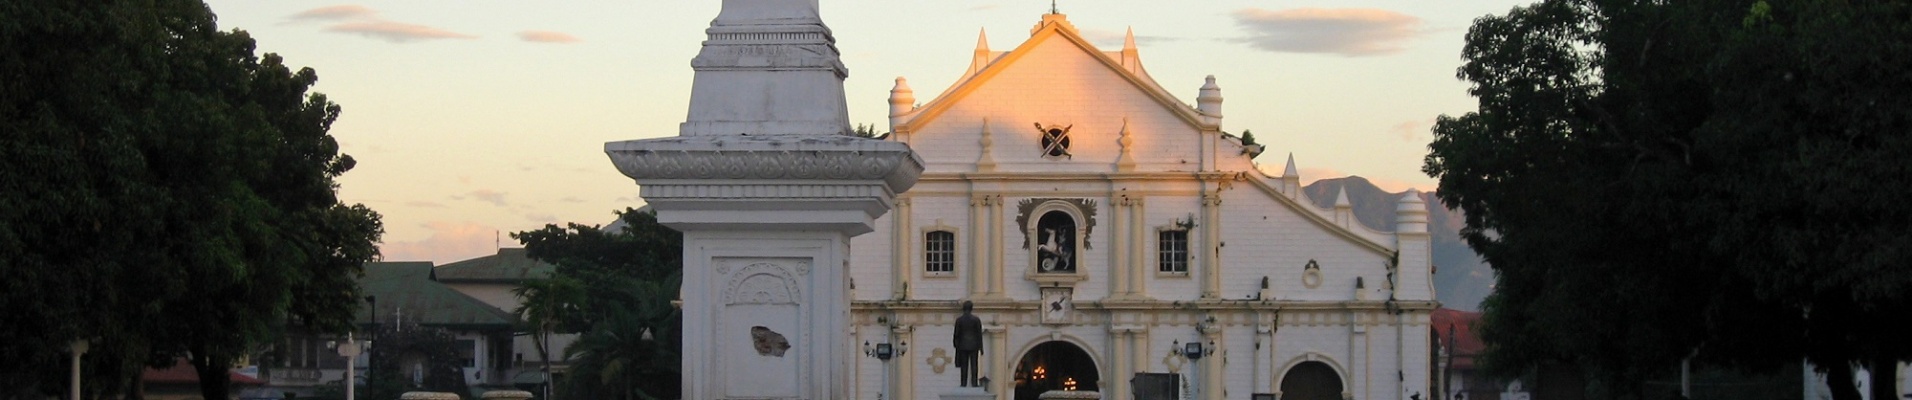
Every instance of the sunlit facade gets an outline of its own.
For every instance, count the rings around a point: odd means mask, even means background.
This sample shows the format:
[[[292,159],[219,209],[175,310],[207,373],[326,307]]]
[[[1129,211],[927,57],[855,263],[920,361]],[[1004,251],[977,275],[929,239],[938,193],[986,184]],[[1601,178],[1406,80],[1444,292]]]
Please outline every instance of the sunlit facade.
[[[1106,399],[1127,399],[1138,389],[1196,399],[1389,399],[1430,398],[1429,314],[1434,308],[1425,206],[1414,192],[1401,199],[1393,232],[1374,231],[1356,222],[1344,194],[1333,210],[1312,207],[1291,159],[1280,176],[1264,173],[1252,162],[1265,148],[1223,130],[1222,92],[1217,81],[1176,83],[1196,92],[1194,105],[1183,102],[1148,76],[1131,37],[1121,50],[1095,49],[1062,14],[1048,14],[1010,51],[994,51],[981,36],[967,72],[940,96],[922,101],[901,77],[890,96],[890,140],[908,143],[927,164],[921,178],[877,223],[876,232],[855,237],[851,247],[852,342],[865,353],[854,362],[856,399],[936,399],[957,387],[951,328],[963,300],[973,301],[986,329],[980,368],[990,391],[1003,399],[1030,399],[1047,390],[1101,391]]]

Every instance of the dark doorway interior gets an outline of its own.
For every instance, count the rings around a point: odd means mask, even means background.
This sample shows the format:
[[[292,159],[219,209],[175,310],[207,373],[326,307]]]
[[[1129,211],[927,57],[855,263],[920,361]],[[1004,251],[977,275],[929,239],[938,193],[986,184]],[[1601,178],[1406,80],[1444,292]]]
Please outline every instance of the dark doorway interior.
[[[1036,400],[1041,393],[1053,390],[1066,390],[1099,391],[1097,383],[1100,379],[1094,360],[1082,349],[1070,343],[1059,341],[1050,341],[1037,346],[1024,355],[1016,368],[1013,382],[1016,400]]]
[[[1343,383],[1337,372],[1331,367],[1322,362],[1314,361],[1307,361],[1293,367],[1282,379],[1280,386],[1281,394],[1280,398],[1284,400],[1342,400]]]

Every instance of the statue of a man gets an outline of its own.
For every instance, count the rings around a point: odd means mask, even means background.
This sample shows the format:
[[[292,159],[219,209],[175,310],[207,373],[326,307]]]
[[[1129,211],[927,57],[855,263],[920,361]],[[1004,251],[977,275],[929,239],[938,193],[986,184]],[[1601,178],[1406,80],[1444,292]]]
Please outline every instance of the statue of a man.
[[[964,301],[962,308],[963,313],[955,320],[955,331],[953,337],[953,344],[956,354],[955,361],[957,368],[961,371],[959,387],[981,387],[978,383],[978,359],[983,349],[982,328],[980,319],[972,314],[974,302]]]

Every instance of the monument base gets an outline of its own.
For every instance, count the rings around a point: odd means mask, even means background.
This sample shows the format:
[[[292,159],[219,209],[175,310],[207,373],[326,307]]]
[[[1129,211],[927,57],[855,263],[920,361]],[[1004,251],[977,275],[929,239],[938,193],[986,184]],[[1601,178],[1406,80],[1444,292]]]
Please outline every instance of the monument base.
[[[940,395],[940,400],[995,400],[996,396],[979,387],[959,387],[953,391],[944,393]]]

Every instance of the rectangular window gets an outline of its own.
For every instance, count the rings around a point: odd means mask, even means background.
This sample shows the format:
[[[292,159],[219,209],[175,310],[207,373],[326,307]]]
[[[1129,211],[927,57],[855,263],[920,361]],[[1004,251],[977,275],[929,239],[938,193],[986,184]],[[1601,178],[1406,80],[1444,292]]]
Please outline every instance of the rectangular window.
[[[929,273],[942,274],[953,273],[955,262],[955,236],[953,232],[945,231],[932,231],[925,234],[924,255],[925,271]]]
[[[477,342],[471,339],[456,340],[457,351],[464,367],[476,367],[476,362],[475,357]]]
[[[1158,233],[1158,271],[1168,273],[1188,273],[1188,232],[1184,230],[1165,230]]]

